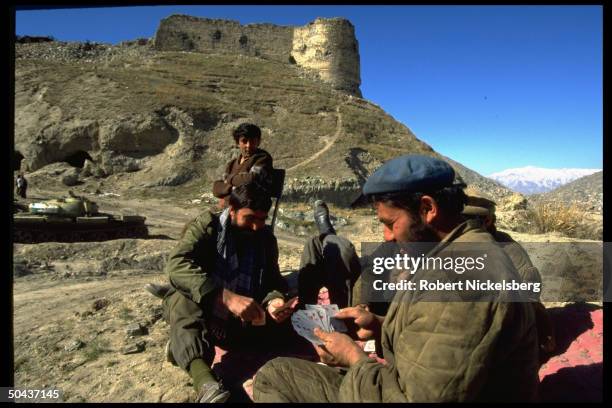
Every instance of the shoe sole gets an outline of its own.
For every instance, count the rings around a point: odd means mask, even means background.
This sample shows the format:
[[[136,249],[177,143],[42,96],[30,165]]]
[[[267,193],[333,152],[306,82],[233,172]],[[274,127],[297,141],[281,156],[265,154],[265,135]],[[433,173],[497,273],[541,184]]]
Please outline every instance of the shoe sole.
[[[223,403],[227,401],[231,395],[229,391],[226,391],[214,397],[209,403]]]
[[[166,344],[165,348],[166,360],[168,362],[175,366],[178,366],[174,358],[170,348],[170,344],[169,340]]]

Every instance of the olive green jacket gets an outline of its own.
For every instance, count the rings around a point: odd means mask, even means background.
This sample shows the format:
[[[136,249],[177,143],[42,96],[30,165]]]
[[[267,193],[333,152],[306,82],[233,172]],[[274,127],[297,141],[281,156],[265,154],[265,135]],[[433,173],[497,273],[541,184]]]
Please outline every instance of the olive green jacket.
[[[537,398],[538,371],[537,336],[533,311],[529,303],[496,301],[484,302],[439,302],[427,301],[427,291],[405,291],[397,293],[384,320],[381,336],[382,355],[388,364],[384,365],[366,357],[350,367],[340,386],[340,400],[348,402],[431,402],[454,401],[529,401]],[[444,257],[453,255],[454,242],[494,242],[493,237],[483,229],[478,222],[467,221],[456,228],[428,255]],[[490,246],[486,268],[492,268],[507,280],[518,279],[518,275],[507,255],[498,247]],[[415,279],[444,278],[438,271],[422,270],[415,273]]]
[[[537,268],[532,263],[525,249],[508,234],[500,231],[496,231],[493,235],[494,239],[498,242],[509,257],[519,274],[522,282],[541,283],[542,281],[541,276]],[[533,301],[540,301],[540,293],[534,293],[529,299]]]
[[[523,282],[539,283],[542,284],[542,279],[538,270],[532,263],[526,250],[508,234],[500,231],[496,231],[493,235],[496,241],[501,245],[503,249],[512,261],[520,276]],[[553,323],[545,307],[540,301],[541,290],[540,292],[528,292],[527,297],[533,306],[535,314],[538,337],[539,347],[542,353],[552,352],[555,346],[555,333]]]
[[[216,246],[219,223],[218,216],[206,210],[198,216],[188,225],[182,238],[174,250],[170,253],[165,268],[165,272],[168,276],[171,284],[175,289],[191,300],[202,305],[205,298],[221,289],[213,279],[211,275],[215,270],[217,253]],[[278,249],[277,240],[267,226],[261,233],[261,249],[264,253],[265,264],[261,276],[254,277],[254,282],[260,282],[256,290],[254,299],[263,304],[274,298],[284,298],[283,293],[287,292],[287,284],[280,272],[278,264]]]

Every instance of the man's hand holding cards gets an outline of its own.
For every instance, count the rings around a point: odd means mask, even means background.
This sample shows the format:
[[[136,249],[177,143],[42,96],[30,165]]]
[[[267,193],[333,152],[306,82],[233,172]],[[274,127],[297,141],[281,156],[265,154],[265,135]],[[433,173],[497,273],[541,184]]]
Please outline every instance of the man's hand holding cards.
[[[314,334],[314,329],[317,328],[326,332],[332,332],[337,331],[342,332],[346,332],[347,328],[343,321],[334,317],[339,310],[338,305],[305,305],[305,310],[299,310],[293,314],[291,318],[293,326],[297,333],[308,340],[315,345],[322,345],[323,341]]]

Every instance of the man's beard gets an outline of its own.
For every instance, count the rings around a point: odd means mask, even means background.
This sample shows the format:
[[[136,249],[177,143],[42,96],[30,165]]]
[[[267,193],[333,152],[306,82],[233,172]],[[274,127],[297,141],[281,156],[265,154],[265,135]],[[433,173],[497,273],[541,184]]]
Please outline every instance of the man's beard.
[[[417,220],[414,224],[410,226],[408,231],[405,237],[405,241],[410,242],[429,242],[436,243],[440,241],[440,239],[433,228],[428,224],[424,223],[419,217],[416,217]]]
[[[231,226],[233,235],[236,241],[239,246],[246,245],[251,245],[255,243],[258,238],[258,233],[250,229],[239,228],[233,221]]]

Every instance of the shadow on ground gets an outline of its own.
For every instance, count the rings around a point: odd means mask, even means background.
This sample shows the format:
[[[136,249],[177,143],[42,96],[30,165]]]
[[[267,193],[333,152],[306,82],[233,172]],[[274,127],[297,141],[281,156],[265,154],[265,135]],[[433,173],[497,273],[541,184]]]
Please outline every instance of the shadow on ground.
[[[149,235],[144,239],[165,240],[176,240],[176,239],[164,234],[157,234],[155,235]]]
[[[552,321],[553,326],[555,329],[555,334],[556,350],[543,362],[545,363],[551,358],[562,354],[566,352],[571,344],[582,334],[594,328],[594,324],[590,313],[601,308],[600,306],[583,303],[573,303],[561,307],[549,308],[547,311]]]
[[[560,307],[547,309],[555,327],[556,343],[556,350],[544,360],[540,373],[540,398],[542,402],[595,402],[602,401],[603,383],[603,311],[601,306],[583,303],[575,303]]]

